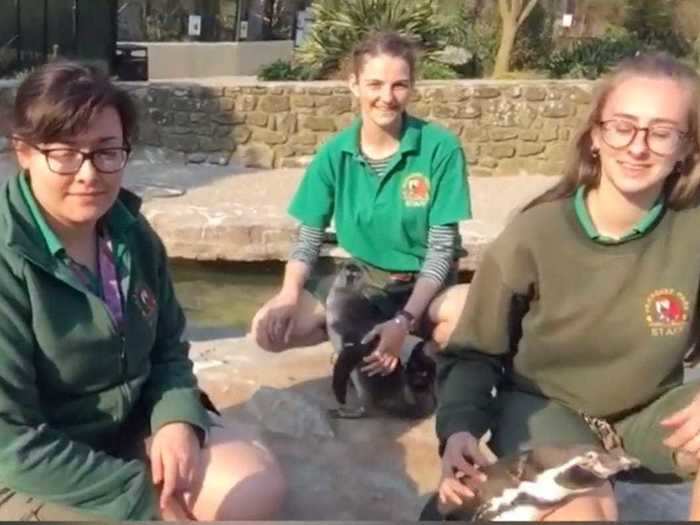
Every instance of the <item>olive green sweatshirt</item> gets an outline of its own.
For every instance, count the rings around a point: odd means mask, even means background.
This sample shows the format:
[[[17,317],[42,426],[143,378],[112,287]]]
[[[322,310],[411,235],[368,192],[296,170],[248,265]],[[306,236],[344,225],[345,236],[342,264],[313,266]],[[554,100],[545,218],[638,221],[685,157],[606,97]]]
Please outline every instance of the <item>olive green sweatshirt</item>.
[[[478,436],[491,426],[495,405],[492,389],[506,387],[543,395],[590,416],[614,417],[644,404],[683,381],[682,359],[693,343],[696,332],[698,283],[700,279],[700,208],[657,211],[654,223],[647,225],[645,233],[614,244],[592,239],[577,216],[574,198],[538,205],[517,216],[487,250],[470,287],[467,303],[448,348],[438,359],[439,408],[437,414],[437,431],[442,444],[454,432],[467,431]]]

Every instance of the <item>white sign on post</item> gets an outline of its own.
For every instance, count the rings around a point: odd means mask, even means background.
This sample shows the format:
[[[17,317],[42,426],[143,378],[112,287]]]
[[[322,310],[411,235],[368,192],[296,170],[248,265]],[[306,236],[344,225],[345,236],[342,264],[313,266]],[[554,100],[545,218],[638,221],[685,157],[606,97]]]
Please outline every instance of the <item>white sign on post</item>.
[[[243,40],[247,39],[248,29],[248,21],[243,19],[240,23],[240,28],[239,39]]]
[[[188,24],[188,36],[201,36],[201,15],[189,15]]]
[[[573,14],[571,13],[566,13],[563,15],[562,22],[562,26],[565,27],[571,27],[573,24]]]

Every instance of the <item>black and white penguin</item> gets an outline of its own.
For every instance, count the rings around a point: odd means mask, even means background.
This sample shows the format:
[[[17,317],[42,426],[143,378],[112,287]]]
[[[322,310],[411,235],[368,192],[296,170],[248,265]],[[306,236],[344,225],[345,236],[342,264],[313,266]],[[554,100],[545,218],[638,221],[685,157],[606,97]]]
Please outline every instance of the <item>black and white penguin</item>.
[[[475,497],[465,499],[461,506],[444,508],[437,504],[441,519],[465,521],[535,521],[542,512],[559,504],[572,497],[583,494],[602,486],[604,482],[617,473],[639,467],[639,461],[621,452],[608,452],[591,444],[570,446],[541,446],[501,459],[489,466],[481,468],[488,480],[469,487],[475,492]]]
[[[377,375],[371,376],[360,370],[365,364],[364,359],[376,348],[376,340],[363,345],[362,340],[376,325],[390,318],[362,293],[367,286],[366,275],[359,266],[349,263],[341,269],[334,281],[327,300],[327,329],[330,340],[338,355],[333,368],[332,388],[339,405],[346,405],[348,386],[351,380],[356,389],[361,406],[354,410],[342,407],[333,413],[337,417],[360,417],[374,409],[401,417],[410,418],[428,417],[434,410],[437,403],[434,385],[436,369],[433,359],[425,353],[422,341],[414,348],[407,363],[396,367],[392,373],[386,376]]]

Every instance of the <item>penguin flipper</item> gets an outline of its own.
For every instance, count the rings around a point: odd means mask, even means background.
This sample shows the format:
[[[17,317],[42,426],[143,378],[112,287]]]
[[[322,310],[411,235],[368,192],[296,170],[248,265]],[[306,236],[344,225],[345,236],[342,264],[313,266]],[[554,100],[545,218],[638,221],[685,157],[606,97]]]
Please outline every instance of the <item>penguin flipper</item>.
[[[365,354],[358,345],[353,345],[348,347],[344,347],[341,351],[333,367],[332,384],[332,388],[337,401],[343,405],[346,403],[347,389],[350,378],[353,371],[363,360]]]

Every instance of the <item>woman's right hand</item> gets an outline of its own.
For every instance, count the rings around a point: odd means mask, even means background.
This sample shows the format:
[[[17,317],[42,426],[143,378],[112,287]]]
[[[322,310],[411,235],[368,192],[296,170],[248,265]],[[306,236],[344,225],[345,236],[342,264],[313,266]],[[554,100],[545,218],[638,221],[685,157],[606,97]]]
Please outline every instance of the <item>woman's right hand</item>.
[[[288,294],[280,292],[267,302],[261,310],[262,316],[253,320],[253,332],[257,344],[263,348],[272,351],[280,351],[287,348],[294,326],[295,316],[298,304],[298,299]]]
[[[442,473],[438,491],[438,510],[444,515],[451,513],[462,505],[465,499],[474,497],[475,493],[473,489],[477,484],[486,480],[486,475],[479,469],[493,463],[492,459],[487,457],[481,450],[479,442],[470,432],[457,432],[448,438],[443,452],[442,463]]]

